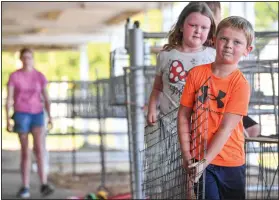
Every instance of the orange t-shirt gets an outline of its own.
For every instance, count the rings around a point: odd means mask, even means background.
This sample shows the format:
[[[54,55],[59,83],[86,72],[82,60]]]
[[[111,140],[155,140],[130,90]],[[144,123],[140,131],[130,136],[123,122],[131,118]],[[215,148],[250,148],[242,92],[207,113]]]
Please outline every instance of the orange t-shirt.
[[[188,74],[186,83],[181,98],[181,105],[188,107],[193,108],[193,112],[191,122],[191,152],[194,157],[199,160],[203,158],[204,154],[204,147],[206,150],[206,145],[210,142],[213,136],[217,131],[223,118],[223,113],[231,113],[241,115],[247,115],[250,93],[250,89],[249,84],[242,73],[239,69],[236,70],[226,77],[221,78],[214,75],[211,70],[211,64],[206,64],[191,69]],[[234,129],[221,151],[211,163],[212,164],[222,166],[242,166],[245,162],[244,139],[242,119]]]

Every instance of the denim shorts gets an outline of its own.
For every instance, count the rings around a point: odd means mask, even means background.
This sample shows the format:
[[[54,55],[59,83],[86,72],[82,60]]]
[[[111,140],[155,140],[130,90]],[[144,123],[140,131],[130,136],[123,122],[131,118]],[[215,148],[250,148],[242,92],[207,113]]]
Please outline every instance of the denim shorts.
[[[43,111],[37,114],[34,114],[22,112],[15,112],[12,118],[14,121],[14,132],[25,134],[31,132],[32,128],[35,127],[43,127],[45,124],[44,116],[44,112]]]

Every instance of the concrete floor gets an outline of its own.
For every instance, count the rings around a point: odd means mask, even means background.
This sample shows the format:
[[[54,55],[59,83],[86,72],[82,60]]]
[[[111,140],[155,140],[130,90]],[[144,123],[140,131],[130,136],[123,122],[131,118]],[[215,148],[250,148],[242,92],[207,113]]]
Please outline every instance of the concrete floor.
[[[21,185],[21,176],[19,170],[19,152],[17,151],[8,151],[2,150],[2,188],[1,199],[14,199],[16,198],[16,194]],[[55,192],[47,197],[41,197],[41,195],[39,191],[40,189],[40,185],[39,178],[37,174],[38,173],[31,173],[30,176],[30,187],[31,199],[65,199],[70,196],[73,196],[79,193],[78,191],[73,191],[63,188],[57,188],[56,186]]]

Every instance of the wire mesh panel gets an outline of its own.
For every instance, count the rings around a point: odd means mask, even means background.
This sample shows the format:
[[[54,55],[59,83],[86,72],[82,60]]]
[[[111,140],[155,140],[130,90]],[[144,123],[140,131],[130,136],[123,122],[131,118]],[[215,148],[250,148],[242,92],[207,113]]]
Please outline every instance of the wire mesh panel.
[[[176,128],[177,109],[160,118],[154,126],[147,126],[145,129],[145,148],[142,152],[143,166],[143,192],[148,199],[186,199],[186,174],[183,168],[183,164]]]
[[[152,90],[152,88],[155,76],[155,66],[146,66],[141,68],[137,67],[132,67],[124,68],[125,74],[124,76],[120,76],[112,77],[110,79],[110,85],[109,89],[110,93],[110,101],[111,105],[122,106],[120,105],[133,104],[136,102],[127,102],[126,99],[126,95],[127,89],[131,92],[136,92],[131,90],[133,86],[132,83],[134,78],[131,72],[135,71],[136,70],[141,70],[143,71],[144,79],[144,93],[145,105],[149,104],[148,103],[149,96]]]
[[[183,167],[183,163],[177,130],[177,114],[178,108],[160,118],[155,126],[147,126],[145,129],[145,148],[142,154],[143,158],[144,167],[143,171],[144,175],[143,191],[147,198],[156,199],[166,198],[169,199],[204,199],[204,194],[205,172],[202,178],[200,178],[203,172],[203,163],[206,152],[207,144],[208,118],[208,112],[209,108],[208,101],[208,84],[209,78],[201,87],[200,92],[196,93],[196,99],[191,121],[191,139],[189,143],[190,147],[189,152],[191,155],[191,166],[196,168],[197,170],[196,174],[190,174],[186,172]]]
[[[125,76],[117,76],[115,77],[111,77],[110,80],[110,95],[111,93],[110,103],[113,105],[125,105]]]
[[[191,199],[205,199],[202,197],[204,185],[203,180],[205,179],[200,179],[200,185],[196,184],[189,187],[187,184],[191,183],[187,178],[187,174],[182,165],[182,160],[179,143],[176,132],[176,122],[177,110],[174,111],[160,118],[154,126],[146,126],[145,141],[145,148],[141,153],[143,164],[143,191],[146,199],[189,199],[189,193],[194,195],[190,196]],[[278,159],[278,139],[266,138],[246,138],[245,153],[246,151],[246,199],[278,199],[278,179],[278,168],[279,164]]]
[[[131,164],[130,162],[131,175],[132,179],[131,181],[131,185],[134,185],[132,193],[136,193],[135,184],[136,179],[135,174],[135,168],[140,168],[140,164],[137,166],[135,166],[135,158],[140,160],[139,155],[139,151],[136,151],[137,145],[143,146],[143,140],[141,140],[141,136],[143,139],[143,135],[139,136],[136,132],[137,128],[138,129],[142,130],[138,132],[143,134],[145,125],[146,125],[145,119],[147,112],[147,103],[151,92],[154,79],[155,75],[155,66],[150,66],[146,67],[134,67],[124,68],[125,94],[125,99],[127,114],[128,128],[129,142],[130,156]],[[139,83],[134,80],[138,73],[142,73],[144,77]],[[142,119],[142,116],[138,118],[138,111],[145,115]],[[140,97],[140,105],[135,101],[139,100],[135,96]],[[134,141],[138,141],[142,141],[141,145]],[[139,84],[141,84],[141,90],[138,90]],[[138,136],[140,138],[134,138]],[[141,151],[143,148],[140,148]],[[137,122],[134,121],[137,120]]]
[[[98,114],[102,118],[126,118],[126,113],[125,106],[116,106],[112,105],[110,100],[111,96],[110,89],[110,79],[103,79],[93,82],[84,82],[76,83],[75,86],[74,96],[71,98],[74,98],[75,108],[76,117],[89,118],[98,118]],[[97,105],[97,96],[99,96],[99,105]],[[98,88],[98,95],[97,92],[97,86]],[[98,111],[99,108],[99,113]]]
[[[108,168],[116,167],[120,163],[127,168],[128,160],[128,156],[127,148],[125,143],[127,138],[126,123],[126,107],[111,105],[110,100],[111,95],[109,87],[110,83],[109,78],[96,81],[51,81],[49,84],[49,91],[52,104],[52,115],[54,118],[54,126],[48,136],[59,136],[56,142],[62,144],[58,147],[70,151],[63,153],[59,152],[51,153],[51,164],[58,166],[61,171],[67,171],[72,168],[73,174],[79,173],[85,170],[93,171],[86,168],[91,163],[101,163],[100,169],[104,170],[104,165]],[[81,146],[83,141],[88,142],[88,145]],[[97,167],[91,167],[95,173]],[[120,139],[123,144],[117,144]],[[119,128],[117,125],[121,126],[126,128]],[[91,140],[96,137],[95,141]],[[65,143],[65,140],[70,141]]]
[[[279,187],[278,180],[279,180],[278,169],[279,164],[278,163],[278,146],[279,142],[278,139],[266,138],[260,137],[262,138],[247,138],[246,141],[246,199],[278,199],[279,197],[278,191]]]
[[[278,93],[276,87],[276,81],[278,81],[278,58],[266,60],[263,56],[264,49],[269,45],[270,37],[278,41],[278,32],[274,33],[257,33],[256,37],[256,50],[247,58],[240,62],[240,69],[246,76],[251,86],[251,99],[249,107],[249,115],[259,115],[258,121],[261,126],[270,122],[275,130],[271,132],[268,130],[263,130],[265,135],[278,134],[277,126],[278,128]],[[143,191],[148,198],[176,198],[180,198],[177,190],[167,189],[179,184],[175,183],[181,180],[175,180],[173,184],[170,177],[167,182],[166,180],[169,169],[176,169],[176,166],[167,165],[169,161],[160,159],[166,159],[170,157],[180,156],[167,151],[171,156],[163,154],[166,149],[166,144],[172,144],[177,138],[177,134],[174,136],[172,132],[168,132],[167,128],[172,127],[171,123],[173,119],[168,118],[167,115],[160,118],[156,126],[152,127],[146,127],[145,132],[145,148],[142,152],[141,157],[143,161],[144,172],[143,179]],[[137,89],[137,85],[133,82],[135,71],[140,69],[135,67],[126,68],[124,77],[126,98],[122,96],[123,89],[118,90],[117,97],[120,103],[125,99],[124,104],[126,103],[127,107],[127,115],[129,127],[129,137],[131,154],[136,157],[138,152],[132,150],[135,145],[133,137],[139,137],[134,131],[133,126],[145,127],[145,122],[141,122],[133,125],[131,120],[138,114],[134,111],[139,109],[146,114],[149,96],[152,90],[153,83],[155,76],[155,66],[152,67],[140,67],[144,75],[144,91],[140,90],[140,95]],[[206,135],[203,135],[203,140],[201,140],[202,133],[207,132],[206,120],[207,120],[206,111],[208,108],[204,103],[209,89],[205,86],[201,88],[200,93],[196,100],[202,102],[193,109],[199,110],[192,118],[192,134],[193,142],[192,151],[197,151],[200,156],[194,155],[197,160],[202,160],[203,154],[206,150],[206,144],[202,142],[206,141]],[[271,84],[269,88],[273,88],[271,94],[263,94],[266,90],[266,86],[260,85],[263,72],[271,77]],[[133,97],[135,94],[144,96],[144,105],[137,105]],[[272,117],[276,120],[261,120],[261,115],[266,114]],[[155,166],[166,165],[166,167],[159,170]],[[119,77],[118,82],[117,84],[121,85],[123,79]],[[154,182],[154,189],[152,183],[153,175],[157,182]],[[164,125],[164,118],[168,119],[166,123]],[[201,145],[197,145],[199,140]],[[164,185],[164,181],[169,183]],[[204,191],[204,187],[199,189]],[[147,135],[152,132],[155,134]],[[184,195],[190,195],[185,192]],[[153,164],[149,163],[154,160]],[[278,42],[274,44],[278,46]],[[135,164],[132,161],[131,165]]]
[[[240,69],[244,74],[250,84],[251,91],[251,95],[249,107],[249,115],[253,116],[254,120],[258,121],[262,131],[262,135],[266,135],[265,136],[278,134],[278,32],[256,32],[255,34],[256,38],[255,39],[254,50],[246,57],[239,63]]]

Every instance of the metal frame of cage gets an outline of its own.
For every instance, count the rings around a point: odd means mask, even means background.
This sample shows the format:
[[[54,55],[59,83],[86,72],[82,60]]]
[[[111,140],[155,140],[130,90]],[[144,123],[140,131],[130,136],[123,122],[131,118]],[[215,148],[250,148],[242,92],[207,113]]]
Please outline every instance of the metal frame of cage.
[[[105,148],[105,139],[107,134],[120,135],[126,135],[126,132],[116,132],[110,133],[106,131],[104,121],[107,118],[126,118],[126,111],[125,107],[121,108],[110,104],[110,79],[101,79],[103,80],[91,81],[50,81],[48,86],[54,88],[59,96],[56,96],[55,99],[51,98],[52,106],[57,106],[56,112],[57,116],[53,116],[54,120],[72,119],[72,122],[70,126],[67,125],[68,129],[66,132],[60,131],[63,129],[57,130],[51,130],[48,136],[61,136],[72,135],[73,146],[75,147],[75,137],[78,135],[88,136],[89,135],[99,135],[100,139],[100,143],[98,153],[99,155],[92,156],[92,152],[80,152],[74,148],[71,153],[71,158],[68,162],[68,155],[67,156],[63,154],[63,158],[59,158],[58,153],[50,153],[50,159],[54,158],[55,160],[49,160],[53,163],[57,159],[59,159],[58,164],[63,163],[67,164],[70,161],[72,168],[72,174],[75,175],[79,174],[77,163],[100,163],[101,182],[100,183],[99,189],[105,189],[107,184],[106,180],[107,174],[106,166],[110,163],[122,163],[123,160],[110,159],[112,157],[116,157],[120,156],[121,152],[113,152]],[[84,130],[79,130],[76,125],[75,119],[95,119],[98,121],[99,127],[98,131],[93,131],[88,129]],[[90,157],[94,158],[98,157],[97,161],[92,161]],[[60,90],[60,85],[65,94],[61,94]],[[116,155],[114,156],[110,155],[110,154]]]
[[[160,38],[166,34],[161,33],[143,33],[136,24],[135,24],[133,29],[129,30],[129,49],[130,59],[131,67],[124,69],[124,76],[115,77],[111,80],[99,80],[98,84],[105,82],[109,84],[114,83],[113,87],[105,87],[104,91],[108,92],[110,97],[113,97],[117,93],[116,103],[111,102],[106,105],[108,106],[96,106],[99,108],[112,108],[119,111],[120,113],[115,114],[115,117],[127,117],[128,121],[128,128],[130,160],[131,178],[132,192],[134,198],[142,198],[144,194],[142,192],[142,185],[144,177],[142,175],[143,170],[141,156],[140,152],[144,149],[144,136],[143,136],[145,120],[144,113],[148,91],[151,91],[151,84],[147,85],[146,82],[152,80],[146,77],[150,75],[150,77],[154,76],[155,67],[144,66],[144,53],[143,40],[150,38]],[[98,118],[106,117],[101,115],[97,116],[97,115],[84,116],[83,110],[79,110],[78,106],[73,106],[77,109],[69,117],[76,117],[79,115],[75,112],[80,112],[81,117]],[[64,101],[70,104],[76,105],[79,101],[80,104],[87,104],[82,100],[74,97],[71,102],[69,99],[59,101],[59,102]],[[275,105],[274,112],[278,112],[278,103],[276,103],[276,97],[274,94],[270,102],[271,104]],[[260,61],[256,61],[258,67],[259,66],[267,61]],[[278,73],[278,68],[274,67],[271,67],[273,71]],[[90,102],[97,102],[97,99],[91,99]],[[257,67],[259,73],[261,73],[262,68]],[[251,67],[246,68],[248,73],[251,69]],[[274,81],[272,77],[273,90],[274,92]],[[251,61],[242,61],[246,64]],[[99,103],[103,104],[102,100],[99,99]],[[69,113],[74,110],[69,109]],[[276,62],[276,61],[268,61],[274,63]],[[70,133],[73,134],[81,134],[79,133]],[[133,76],[132,80],[129,76]],[[277,66],[278,66],[278,61],[277,59]],[[118,90],[115,90],[118,86]],[[88,132],[87,134],[92,134]]]
[[[124,102],[127,106],[128,121],[130,120],[128,131],[129,139],[129,143],[131,158],[131,172],[132,176],[131,185],[133,185],[132,193],[135,192],[133,197],[138,198],[142,198],[144,194],[141,195],[139,191],[143,191],[141,186],[142,182],[142,174],[140,173],[142,170],[142,163],[139,163],[139,158],[138,154],[142,151],[143,143],[143,137],[138,136],[144,132],[142,128],[144,125],[143,121],[144,108],[145,104],[143,102],[147,94],[142,92],[144,87],[146,90],[147,86],[143,82],[147,80],[143,75],[148,67],[144,67],[143,62],[143,40],[150,37],[155,38],[159,38],[167,36],[165,33],[144,33],[139,29],[138,24],[135,24],[133,29],[129,29],[129,42],[128,47],[130,55],[131,66],[135,66],[133,67],[124,68],[125,72],[123,78],[118,76],[118,80],[124,79],[125,83],[125,88],[124,88],[126,97]],[[247,60],[240,63],[244,65],[250,63],[256,62],[258,66],[260,65],[266,62],[271,63],[270,67],[270,71],[272,78],[272,85],[273,91],[275,90],[273,72],[278,73],[278,69],[271,64],[276,63],[278,67],[278,60],[260,61],[262,60],[252,61]],[[270,100],[268,99],[269,97],[258,103],[265,103],[271,100],[270,104],[274,105],[273,111],[268,110],[264,112],[275,114],[278,113],[278,102],[274,99],[277,99],[274,92]],[[271,32],[266,33],[256,33],[256,37],[261,37],[266,36],[271,37],[278,36],[277,32]],[[129,72],[134,77],[131,82],[128,77]],[[277,131],[278,120],[275,116],[275,126]],[[257,112],[256,114],[260,115],[265,113]],[[259,67],[257,73],[261,73]],[[137,110],[133,113],[132,109]],[[254,114],[253,111],[249,114]],[[148,87],[151,89],[151,85]],[[141,119],[138,122],[139,117]],[[155,67],[152,68],[155,70]]]
[[[245,142],[246,162],[246,199],[278,199],[279,195],[279,190],[278,192],[279,184],[278,182],[279,178],[278,150],[279,140],[275,138],[259,137],[257,138],[246,138]]]

